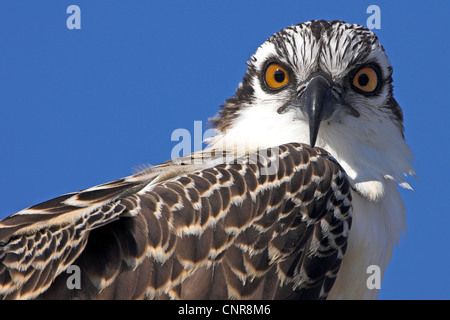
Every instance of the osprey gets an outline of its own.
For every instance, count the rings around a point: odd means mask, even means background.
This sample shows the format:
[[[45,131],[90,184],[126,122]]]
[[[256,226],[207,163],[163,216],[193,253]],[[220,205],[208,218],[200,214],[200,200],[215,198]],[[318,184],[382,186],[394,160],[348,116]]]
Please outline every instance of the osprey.
[[[378,266],[382,274],[391,257],[394,245],[406,228],[404,206],[397,185],[409,188],[404,176],[413,174],[411,150],[404,140],[402,111],[393,96],[391,65],[375,34],[361,26],[340,21],[311,21],[286,28],[273,35],[259,47],[248,63],[248,69],[234,96],[226,101],[211,122],[217,134],[208,140],[209,146],[204,150],[166,162],[125,178],[77,192],[66,194],[13,214],[0,222],[0,297],[7,299],[353,299],[376,298],[379,290],[367,287],[368,266]],[[69,287],[71,269],[79,272],[79,287]]]

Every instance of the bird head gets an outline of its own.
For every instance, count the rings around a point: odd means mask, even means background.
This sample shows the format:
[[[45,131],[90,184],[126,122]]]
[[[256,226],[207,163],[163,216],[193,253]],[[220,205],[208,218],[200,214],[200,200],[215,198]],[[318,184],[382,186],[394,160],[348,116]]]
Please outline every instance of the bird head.
[[[404,141],[402,109],[393,97],[392,67],[376,35],[365,27],[340,21],[329,22],[321,20],[303,23],[286,28],[273,35],[261,45],[247,63],[247,71],[234,96],[227,100],[216,117],[211,120],[218,134],[209,141],[213,148],[233,145],[246,150],[271,147],[290,142],[299,142],[326,149],[341,163],[354,184],[371,182],[369,196],[375,199],[383,194],[382,184],[386,178],[404,183],[403,173],[410,171],[410,150]],[[361,191],[368,187],[361,185]]]

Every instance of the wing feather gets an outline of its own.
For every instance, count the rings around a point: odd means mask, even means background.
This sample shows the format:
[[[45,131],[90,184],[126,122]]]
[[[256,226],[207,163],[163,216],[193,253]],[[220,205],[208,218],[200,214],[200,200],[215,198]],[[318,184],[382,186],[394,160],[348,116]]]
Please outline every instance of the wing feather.
[[[132,176],[78,192],[67,194],[26,209],[0,221],[0,297],[8,299],[42,298],[77,299],[229,299],[324,299],[332,287],[344,255],[351,223],[351,189],[345,173],[338,163],[323,150],[300,144],[288,144],[259,154],[249,154],[219,162],[222,152],[202,152],[154,167]],[[72,265],[78,266],[81,273],[81,289],[71,289],[67,284],[71,274],[66,271]]]

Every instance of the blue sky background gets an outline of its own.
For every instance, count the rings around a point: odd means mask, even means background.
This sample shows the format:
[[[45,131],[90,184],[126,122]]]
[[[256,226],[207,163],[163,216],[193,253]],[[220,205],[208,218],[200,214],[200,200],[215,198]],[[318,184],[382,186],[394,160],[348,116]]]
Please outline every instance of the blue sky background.
[[[449,112],[450,1],[344,1],[100,1],[74,0],[35,1],[3,0],[0,7],[0,214],[1,218],[29,206],[63,194],[106,182],[133,173],[133,168],[146,163],[157,164],[170,158],[171,150],[178,143],[171,140],[171,133],[179,127],[193,131],[194,120],[204,121],[214,115],[225,99],[233,95],[246,70],[246,61],[259,45],[272,34],[289,25],[313,19],[341,20],[366,25],[368,5],[375,4],[381,8],[381,29],[376,31],[394,67],[394,95],[404,111],[407,141],[413,150],[416,158],[415,168],[420,181],[409,179],[415,191],[402,191],[407,207],[408,232],[394,252],[394,256],[387,270],[380,295],[380,299],[450,299],[450,244],[449,240],[450,214],[448,208]],[[67,30],[67,6],[75,4],[81,7],[81,30]]]

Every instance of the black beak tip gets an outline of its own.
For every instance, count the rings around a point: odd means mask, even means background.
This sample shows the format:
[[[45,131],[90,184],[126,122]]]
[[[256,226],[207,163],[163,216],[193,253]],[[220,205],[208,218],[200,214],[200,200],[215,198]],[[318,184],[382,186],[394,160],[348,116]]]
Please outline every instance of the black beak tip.
[[[310,139],[310,144],[311,148],[314,148],[316,143],[317,138],[317,134],[315,135],[312,133],[311,132]]]

